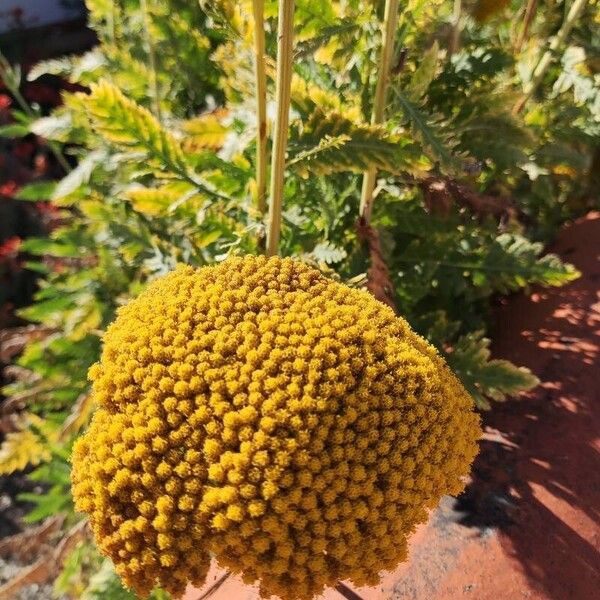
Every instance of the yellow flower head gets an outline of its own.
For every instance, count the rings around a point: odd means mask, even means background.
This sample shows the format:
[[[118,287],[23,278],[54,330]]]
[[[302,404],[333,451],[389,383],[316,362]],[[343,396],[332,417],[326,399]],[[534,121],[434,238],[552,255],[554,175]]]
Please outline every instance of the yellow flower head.
[[[184,266],[152,283],[140,296],[121,309],[105,336],[101,361],[89,370],[98,407],[88,431],[74,446],[72,480],[76,508],[87,513],[99,548],[112,559],[125,584],[144,597],[155,584],[178,596],[188,583],[203,584],[212,554],[222,566],[260,584],[261,593],[291,600],[308,599],[342,579],[361,585],[377,584],[380,571],[391,569],[406,557],[406,538],[443,494],[458,494],[477,450],[480,427],[471,399],[433,347],[412,331],[405,321],[367,293],[330,280],[298,260],[247,256],[197,270]]]

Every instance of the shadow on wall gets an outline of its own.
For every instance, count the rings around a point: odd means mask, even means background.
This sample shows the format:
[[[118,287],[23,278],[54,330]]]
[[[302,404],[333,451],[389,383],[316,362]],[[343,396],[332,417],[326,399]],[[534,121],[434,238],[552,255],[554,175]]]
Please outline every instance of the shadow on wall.
[[[473,472],[473,481],[456,503],[455,509],[463,513],[462,524],[483,529],[494,527],[499,529],[504,550],[519,561],[526,576],[546,597],[558,600],[592,600],[600,587],[600,239],[600,213],[594,213],[565,229],[552,250],[574,264],[585,275],[562,290],[537,291],[529,297],[515,295],[498,313],[495,354],[531,368],[543,383],[520,400],[497,406],[484,417],[486,432]]]

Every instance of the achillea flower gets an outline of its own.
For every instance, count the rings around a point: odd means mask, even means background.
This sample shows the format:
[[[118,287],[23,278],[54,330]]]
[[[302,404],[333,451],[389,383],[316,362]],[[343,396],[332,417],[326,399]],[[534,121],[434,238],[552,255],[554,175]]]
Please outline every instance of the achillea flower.
[[[198,270],[185,266],[156,281],[121,311],[106,333],[101,361],[90,369],[94,397],[99,407],[86,434],[74,446],[72,479],[76,508],[87,513],[99,548],[112,559],[125,584],[144,597],[156,583],[177,597],[188,583],[203,584],[212,554],[222,566],[261,586],[261,593],[292,600],[310,598],[343,578],[362,586],[377,584],[380,570],[392,569],[406,557],[406,538],[444,494],[458,494],[476,452],[480,428],[471,399],[435,350],[389,309],[365,292],[332,281],[297,260],[247,256]]]

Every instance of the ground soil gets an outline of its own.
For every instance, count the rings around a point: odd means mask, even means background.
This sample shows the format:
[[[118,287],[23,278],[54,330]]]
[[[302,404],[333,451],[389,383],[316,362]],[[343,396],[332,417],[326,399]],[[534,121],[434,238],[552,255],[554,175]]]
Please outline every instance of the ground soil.
[[[355,590],[354,600],[449,600],[458,599],[487,600],[597,600],[600,596],[600,337],[600,213],[594,213],[564,229],[552,250],[575,265],[584,275],[564,288],[536,290],[507,299],[498,312],[494,334],[495,354],[532,369],[542,382],[536,390],[497,406],[484,416],[485,433],[469,487],[457,501],[446,497],[427,523],[419,528],[412,538],[409,560],[393,573],[385,574],[379,587]],[[257,591],[230,576],[210,597],[214,600],[257,600]],[[198,600],[224,573],[214,566],[204,590],[189,590],[184,600]],[[328,590],[322,600],[336,600],[342,597],[337,590]]]

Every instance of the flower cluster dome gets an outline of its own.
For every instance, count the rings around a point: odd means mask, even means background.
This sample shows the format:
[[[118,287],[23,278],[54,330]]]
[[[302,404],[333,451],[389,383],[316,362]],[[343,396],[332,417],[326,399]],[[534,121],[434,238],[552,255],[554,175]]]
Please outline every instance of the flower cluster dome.
[[[379,571],[392,569],[406,557],[406,538],[444,494],[458,494],[476,452],[481,428],[470,397],[436,351],[390,309],[365,292],[334,282],[299,260],[245,256],[196,270],[186,265],[155,281],[137,298],[121,309],[106,333],[101,361],[89,370],[97,409],[89,429],[74,445],[72,479],[76,509],[87,513],[98,546],[112,560],[124,583],[143,597],[157,584],[178,597],[188,583],[203,584],[211,557],[249,583],[259,582],[262,595],[307,600],[341,579],[363,586],[378,583]]]

